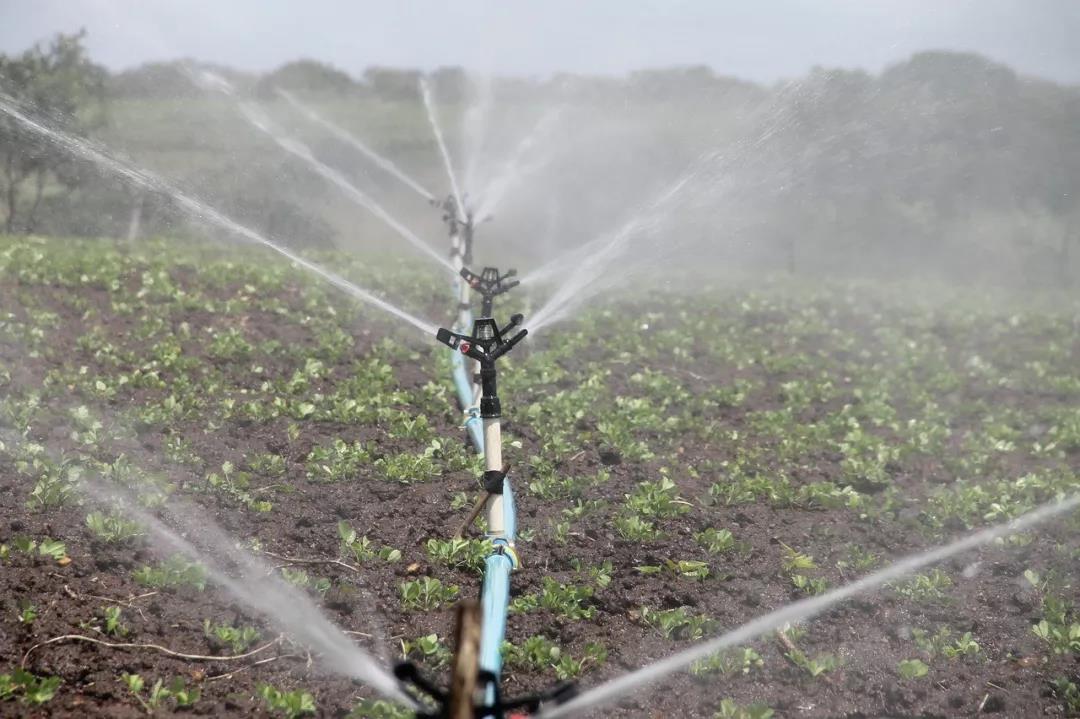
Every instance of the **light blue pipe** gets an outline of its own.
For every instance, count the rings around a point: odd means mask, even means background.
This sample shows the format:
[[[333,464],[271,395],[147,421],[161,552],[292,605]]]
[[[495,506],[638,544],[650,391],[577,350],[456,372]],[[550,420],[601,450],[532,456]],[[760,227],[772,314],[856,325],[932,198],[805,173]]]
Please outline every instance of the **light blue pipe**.
[[[482,421],[477,407],[472,407],[474,386],[466,368],[466,360],[464,356],[455,352],[452,356],[452,375],[460,406],[466,408],[467,414],[465,426],[474,447],[480,455],[484,450],[484,439]]]
[[[502,665],[501,646],[504,640],[509,599],[511,570],[518,568],[519,562],[513,547],[516,529],[516,510],[510,481],[508,477],[504,481],[503,503],[505,534],[493,538],[494,552],[486,558],[481,602],[483,614],[482,619],[479,665],[482,670],[489,672],[499,679]],[[495,699],[494,687],[489,686],[486,691],[486,700],[490,705]]]
[[[465,423],[465,427],[475,449],[478,454],[484,454],[484,439],[482,423],[478,408],[472,406],[474,399],[474,385],[467,368],[466,358],[462,354],[455,352],[452,356],[452,377],[458,398],[459,406],[468,413]],[[468,334],[472,328],[472,316],[471,311],[465,310],[460,313],[457,331]],[[457,283],[455,283],[455,297],[457,290]]]

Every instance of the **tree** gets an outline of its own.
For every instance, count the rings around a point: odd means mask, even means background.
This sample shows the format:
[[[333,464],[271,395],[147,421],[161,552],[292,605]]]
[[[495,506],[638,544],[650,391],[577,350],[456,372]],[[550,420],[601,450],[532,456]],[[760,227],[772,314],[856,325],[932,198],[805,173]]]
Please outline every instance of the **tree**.
[[[0,56],[0,86],[7,95],[58,129],[71,134],[81,135],[104,122],[104,87],[105,71],[88,59],[83,43],[85,31],[70,35],[58,34],[46,48],[39,44],[17,57]],[[7,232],[33,230],[37,210],[51,178],[69,191],[81,182],[82,169],[76,159],[12,118],[5,116],[0,119],[0,174],[6,211],[5,228]],[[21,191],[27,181],[33,184],[33,197],[19,225]]]

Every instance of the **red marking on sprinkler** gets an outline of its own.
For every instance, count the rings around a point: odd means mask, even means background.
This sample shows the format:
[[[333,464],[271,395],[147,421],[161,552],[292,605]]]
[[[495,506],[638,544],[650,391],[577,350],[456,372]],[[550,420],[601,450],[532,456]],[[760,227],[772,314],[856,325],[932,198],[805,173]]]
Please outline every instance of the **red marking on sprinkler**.
[[[460,352],[463,354],[467,354],[471,348],[471,344],[468,342],[461,342],[459,346]]]

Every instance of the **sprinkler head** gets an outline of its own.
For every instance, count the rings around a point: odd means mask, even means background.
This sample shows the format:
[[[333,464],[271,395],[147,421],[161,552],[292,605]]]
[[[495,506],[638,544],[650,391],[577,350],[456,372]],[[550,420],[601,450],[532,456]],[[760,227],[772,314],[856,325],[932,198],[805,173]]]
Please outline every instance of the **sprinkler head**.
[[[479,275],[464,267],[460,271],[461,276],[482,298],[482,316],[491,317],[494,297],[507,292],[520,284],[519,280],[508,279],[517,275],[516,270],[510,269],[504,274],[500,274],[498,269],[494,267],[484,267]]]
[[[475,319],[471,335],[459,334],[443,328],[437,329],[436,340],[485,365],[493,366],[494,361],[508,352],[527,335],[528,331],[524,328],[508,339],[503,338],[523,321],[523,317],[520,313],[512,316],[510,322],[504,327],[500,329],[493,318],[485,317]]]

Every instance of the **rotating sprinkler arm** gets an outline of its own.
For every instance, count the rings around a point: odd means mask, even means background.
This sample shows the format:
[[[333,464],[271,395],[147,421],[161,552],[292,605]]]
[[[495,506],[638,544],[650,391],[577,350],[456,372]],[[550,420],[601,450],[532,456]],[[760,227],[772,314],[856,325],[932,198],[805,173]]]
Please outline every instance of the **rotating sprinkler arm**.
[[[485,267],[479,275],[464,267],[459,271],[462,277],[482,298],[482,304],[481,317],[492,317],[494,297],[507,292],[520,284],[520,280],[510,280],[517,274],[515,269],[510,269],[504,274],[500,275],[498,269],[493,267]]]

